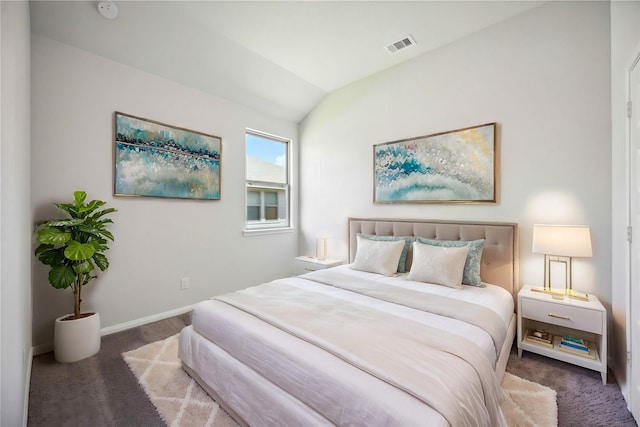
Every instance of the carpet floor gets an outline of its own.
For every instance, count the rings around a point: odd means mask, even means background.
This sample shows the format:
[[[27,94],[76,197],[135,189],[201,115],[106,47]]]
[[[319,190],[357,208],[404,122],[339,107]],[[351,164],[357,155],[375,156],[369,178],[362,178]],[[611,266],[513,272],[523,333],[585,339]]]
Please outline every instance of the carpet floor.
[[[188,314],[175,317],[103,337],[101,351],[95,356],[73,364],[57,364],[51,353],[36,356],[33,360],[29,397],[28,426],[160,426],[165,425],[153,405],[124,360],[121,354],[174,335],[191,322]],[[510,356],[506,371],[520,377],[549,387],[557,391],[558,415],[559,427],[594,426],[630,427],[638,425],[627,410],[619,388],[610,373],[608,384],[602,385],[599,373],[526,352],[518,359],[514,348]]]

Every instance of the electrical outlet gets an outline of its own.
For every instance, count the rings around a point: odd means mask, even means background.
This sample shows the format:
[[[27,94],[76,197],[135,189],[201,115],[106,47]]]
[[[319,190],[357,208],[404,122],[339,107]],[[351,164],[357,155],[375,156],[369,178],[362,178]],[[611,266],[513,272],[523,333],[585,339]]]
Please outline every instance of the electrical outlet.
[[[189,289],[190,283],[190,279],[188,278],[182,278],[180,284],[180,289],[183,290]]]

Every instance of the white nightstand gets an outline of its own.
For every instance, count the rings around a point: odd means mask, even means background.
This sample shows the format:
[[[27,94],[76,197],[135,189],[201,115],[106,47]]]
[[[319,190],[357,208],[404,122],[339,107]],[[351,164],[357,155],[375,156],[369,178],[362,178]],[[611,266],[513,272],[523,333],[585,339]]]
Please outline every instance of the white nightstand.
[[[517,341],[518,357],[522,357],[522,351],[525,350],[560,360],[600,372],[604,385],[607,380],[607,311],[595,296],[589,294],[589,301],[582,301],[565,297],[561,299],[554,299],[552,295],[533,291],[530,286],[524,286],[518,295]],[[558,337],[569,334],[595,343],[597,352],[595,360],[586,357],[565,352],[558,349]],[[525,341],[525,330],[537,328],[546,331],[557,337],[553,349]]]
[[[298,275],[314,271],[328,268],[340,265],[343,263],[341,260],[331,259],[320,260],[316,258],[304,256],[299,256],[294,259],[294,274]]]

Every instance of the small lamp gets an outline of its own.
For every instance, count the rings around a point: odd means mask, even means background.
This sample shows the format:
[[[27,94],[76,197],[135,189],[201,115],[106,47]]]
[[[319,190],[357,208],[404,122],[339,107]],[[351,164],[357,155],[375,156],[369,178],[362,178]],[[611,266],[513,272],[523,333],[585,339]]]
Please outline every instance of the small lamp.
[[[321,237],[316,240],[316,259],[321,260],[325,260],[327,257],[327,247],[328,237]]]
[[[545,255],[545,280],[542,292],[556,294],[551,289],[551,262],[557,262],[564,263],[566,273],[564,294],[570,297],[581,299],[588,299],[587,294],[580,295],[573,290],[572,281],[572,268],[571,263],[572,257],[592,257],[592,251],[589,227],[585,226],[559,225],[548,225],[534,224],[533,229],[532,253],[540,253]]]

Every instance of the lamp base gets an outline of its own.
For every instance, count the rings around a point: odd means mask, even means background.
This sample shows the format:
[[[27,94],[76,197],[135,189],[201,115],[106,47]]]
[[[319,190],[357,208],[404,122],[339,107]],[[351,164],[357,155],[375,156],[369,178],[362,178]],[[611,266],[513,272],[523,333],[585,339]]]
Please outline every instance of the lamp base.
[[[572,299],[574,299],[588,302],[589,300],[588,294],[571,289],[567,289],[563,290],[562,289],[544,288],[534,288],[530,289],[535,292],[545,293],[551,295],[555,299],[562,299],[566,296]]]
[[[566,295],[570,298],[588,302],[589,301],[589,297],[587,293],[576,291],[572,289],[569,289],[565,290]]]

